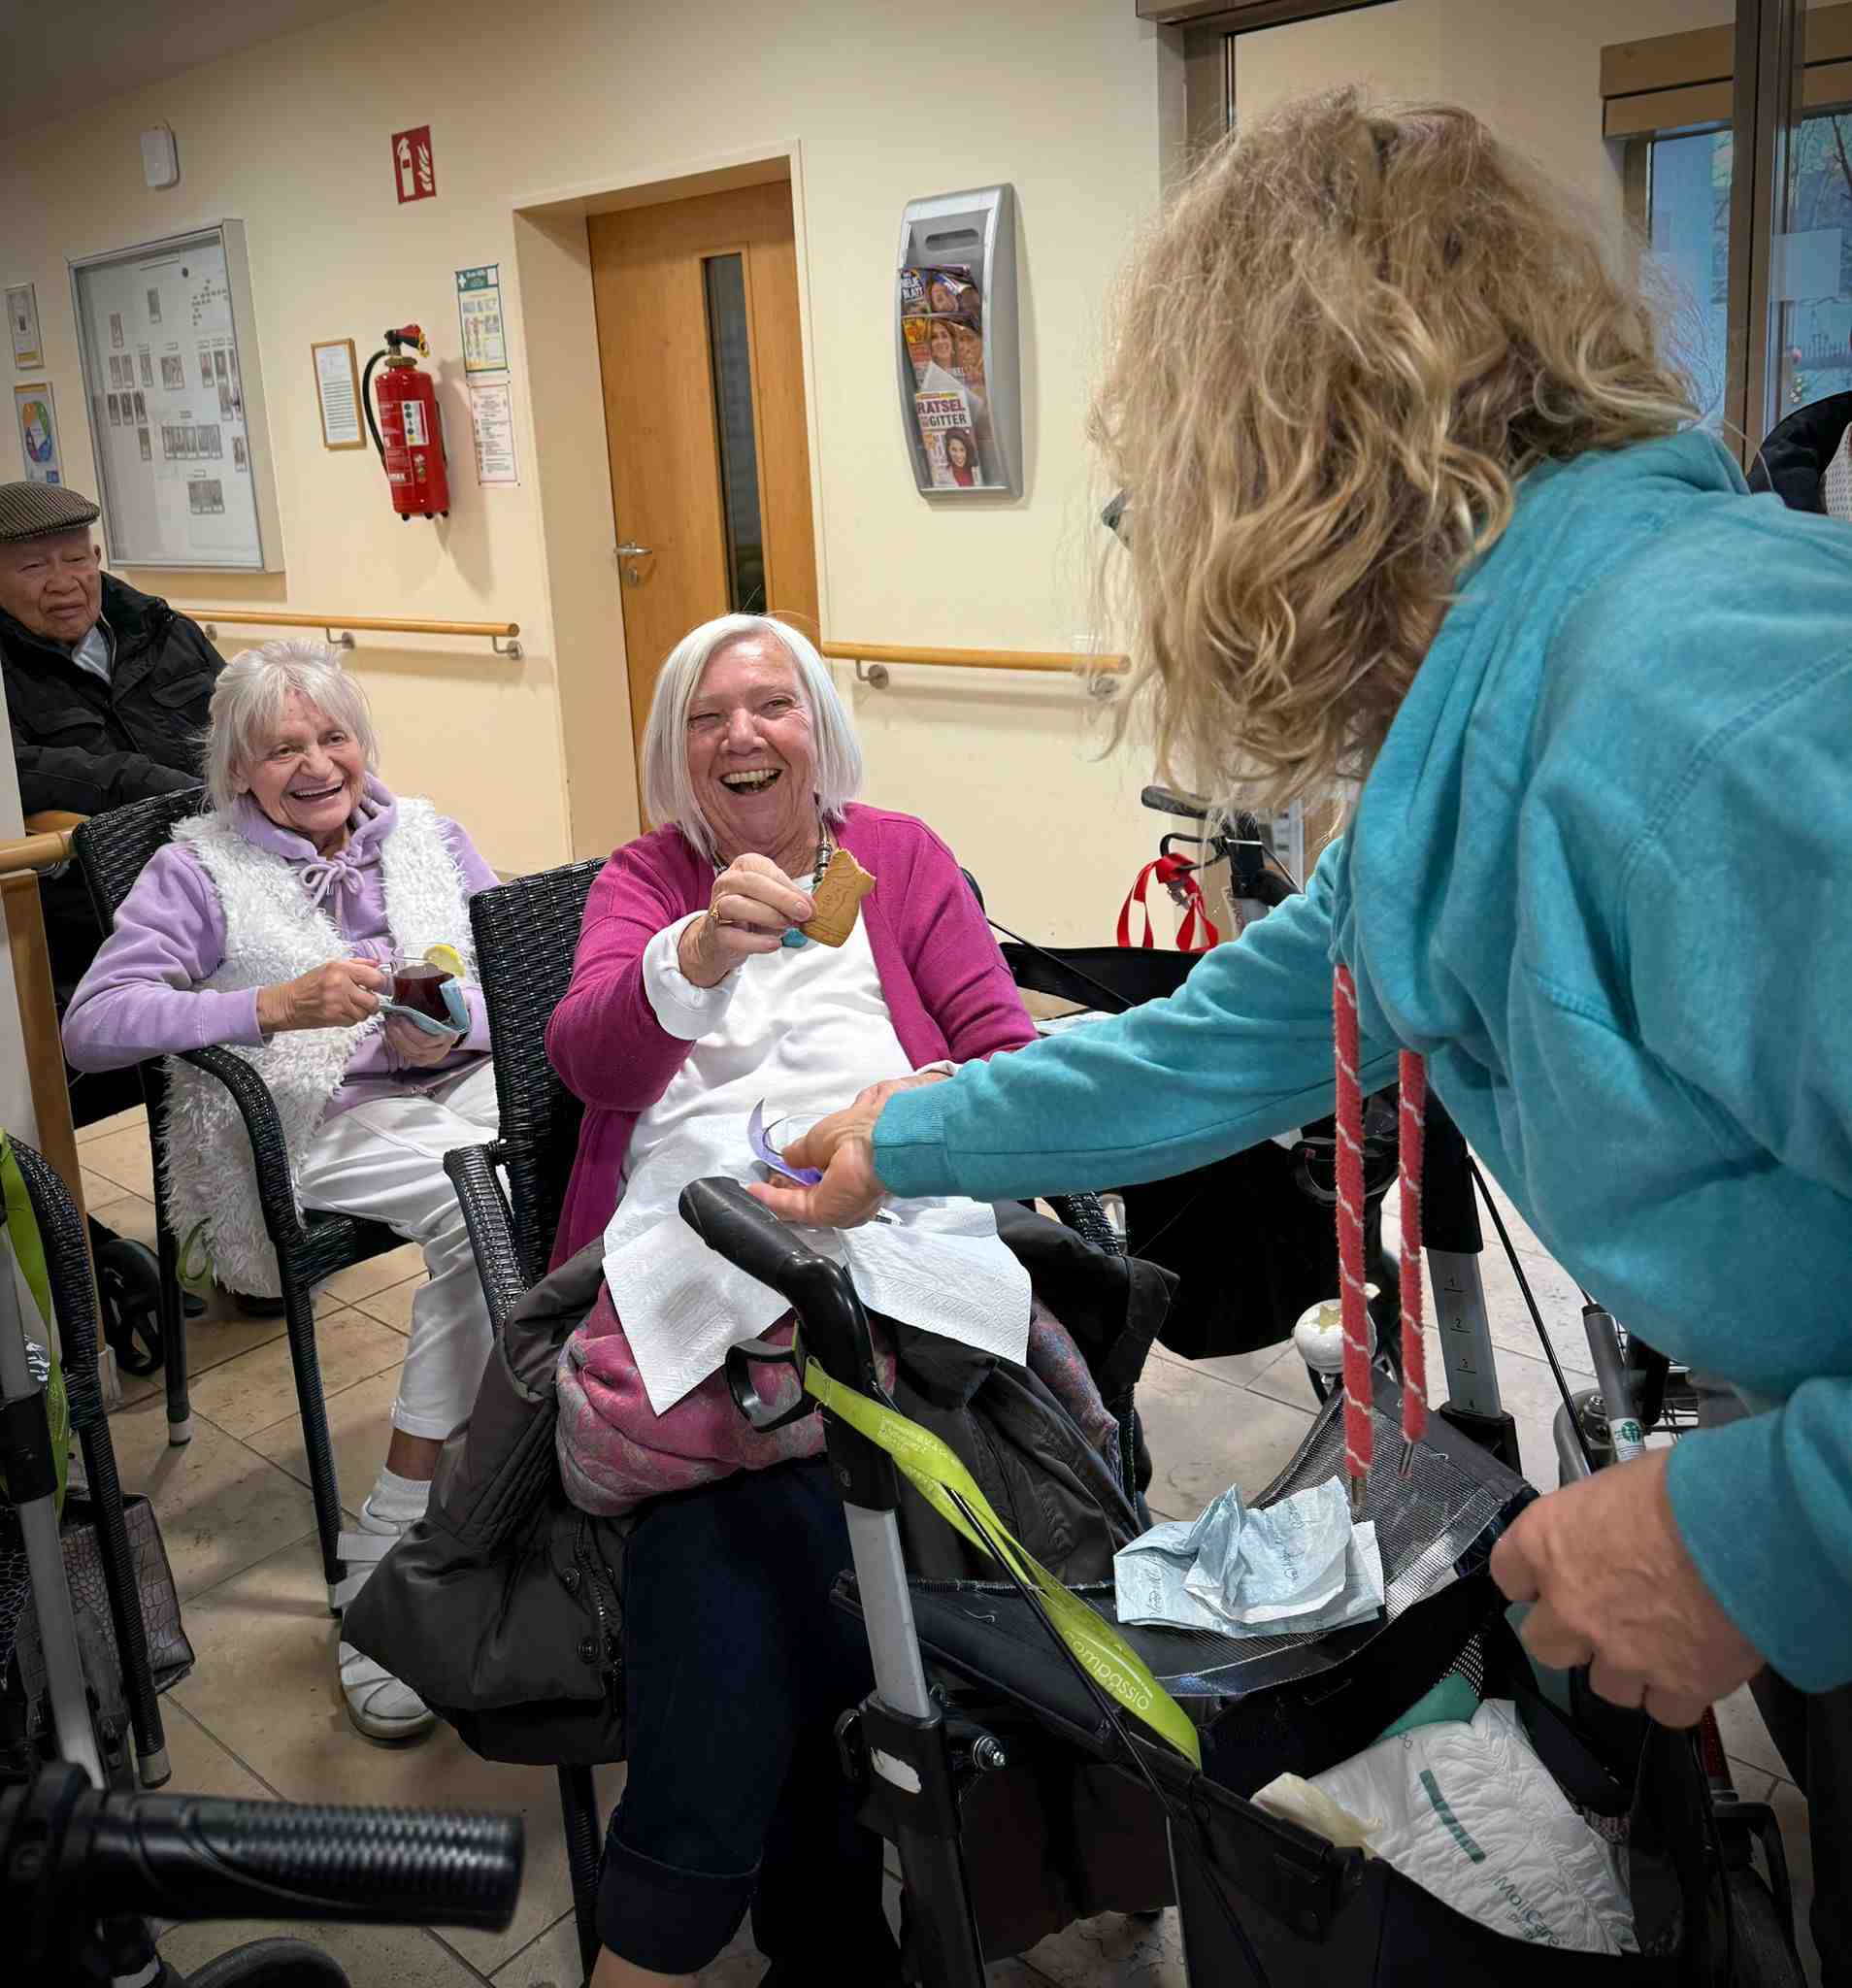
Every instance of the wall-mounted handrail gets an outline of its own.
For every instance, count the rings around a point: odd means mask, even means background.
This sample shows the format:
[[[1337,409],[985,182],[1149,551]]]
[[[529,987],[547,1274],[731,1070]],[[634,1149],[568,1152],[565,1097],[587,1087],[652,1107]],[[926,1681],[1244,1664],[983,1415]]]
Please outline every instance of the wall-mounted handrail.
[[[519,623],[509,621],[444,620],[371,616],[338,616],[283,611],[245,610],[202,607],[182,610],[199,623],[210,641],[216,639],[216,623],[246,626],[321,629],[333,646],[352,649],[355,646],[352,630],[377,633],[469,637],[488,640],[496,653],[519,660],[524,651],[518,641]]]
[[[1117,674],[1128,668],[1128,658],[1119,654],[978,649],[827,642],[819,644],[819,652],[828,659],[854,662],[857,679],[879,689],[889,681],[888,664],[1019,671],[1052,674]]]

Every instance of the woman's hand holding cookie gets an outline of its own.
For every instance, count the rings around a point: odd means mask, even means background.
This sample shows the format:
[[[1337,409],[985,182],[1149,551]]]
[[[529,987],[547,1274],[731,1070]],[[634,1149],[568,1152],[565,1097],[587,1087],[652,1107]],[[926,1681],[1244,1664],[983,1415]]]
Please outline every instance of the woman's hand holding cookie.
[[[747,957],[778,950],[784,931],[812,917],[815,908],[810,897],[794,885],[773,860],[750,852],[740,857],[715,879],[708,912],[684,927],[678,944],[678,963],[683,977],[703,988],[717,985]]]

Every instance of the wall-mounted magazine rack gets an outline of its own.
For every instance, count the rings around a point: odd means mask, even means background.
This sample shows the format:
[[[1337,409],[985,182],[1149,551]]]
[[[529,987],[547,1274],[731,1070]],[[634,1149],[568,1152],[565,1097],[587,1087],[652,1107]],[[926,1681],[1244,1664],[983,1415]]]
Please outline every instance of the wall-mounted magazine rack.
[[[902,220],[895,293],[896,349],[903,430],[917,487],[923,494],[950,498],[984,492],[1021,496],[1023,480],[1020,370],[1013,189],[1008,184],[909,202]]]

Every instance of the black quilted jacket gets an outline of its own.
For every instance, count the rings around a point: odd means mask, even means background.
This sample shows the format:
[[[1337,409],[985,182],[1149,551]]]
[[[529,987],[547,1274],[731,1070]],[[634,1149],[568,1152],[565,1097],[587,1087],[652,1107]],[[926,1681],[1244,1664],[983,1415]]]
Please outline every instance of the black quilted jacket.
[[[589,1517],[565,1499],[555,1460],[555,1368],[563,1342],[590,1311],[602,1274],[602,1243],[593,1243],[553,1273],[524,1298],[494,1348],[469,1422],[450,1437],[440,1459],[428,1513],[388,1555],[346,1613],[344,1637],[404,1679],[486,1757],[545,1764],[622,1759],[621,1620],[625,1520]],[[1111,1553],[1144,1527],[1115,1476],[1035,1375],[950,1342],[892,1326],[899,1355],[896,1407],[951,1444],[1022,1544],[1069,1584],[1110,1579]],[[1074,1335],[1109,1398],[1134,1382],[1169,1302],[1173,1279],[1149,1264],[1102,1256],[1070,1232],[1041,1218],[1005,1210],[1004,1235]],[[997,1571],[906,1488],[902,1519],[910,1574],[926,1580],[997,1579]]]

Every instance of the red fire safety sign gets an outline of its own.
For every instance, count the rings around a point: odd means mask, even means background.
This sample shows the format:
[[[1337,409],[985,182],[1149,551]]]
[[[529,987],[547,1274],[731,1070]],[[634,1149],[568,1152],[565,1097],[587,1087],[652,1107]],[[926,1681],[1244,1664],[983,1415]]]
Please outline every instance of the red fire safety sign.
[[[431,197],[435,194],[435,174],[430,129],[428,125],[392,134],[392,148],[397,198],[400,204]]]

